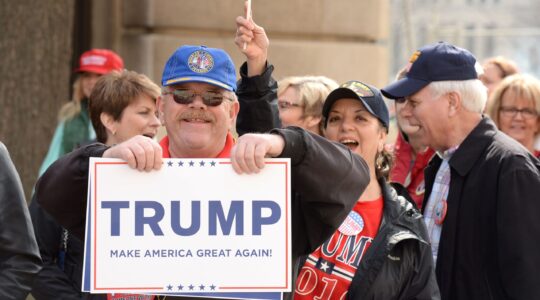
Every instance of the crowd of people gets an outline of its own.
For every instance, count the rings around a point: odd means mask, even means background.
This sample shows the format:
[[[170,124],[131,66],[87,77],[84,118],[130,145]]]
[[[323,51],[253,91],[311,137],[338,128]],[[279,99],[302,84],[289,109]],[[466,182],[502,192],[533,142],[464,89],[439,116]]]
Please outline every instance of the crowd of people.
[[[470,51],[445,42],[425,45],[413,53],[407,65],[397,74],[395,81],[380,89],[355,77],[340,85],[325,76],[292,76],[276,81],[272,76],[273,68],[268,59],[269,40],[264,29],[249,18],[237,17],[235,43],[246,60],[239,69],[240,79],[229,55],[223,49],[186,45],[180,46],[164,65],[161,88],[144,75],[124,69],[122,58],[110,50],[92,49],[81,56],[72,100],[65,106],[27,210],[17,173],[4,146],[0,144],[0,214],[8,216],[0,219],[0,299],[24,299],[29,292],[37,299],[129,299],[130,295],[89,294],[81,292],[88,184],[89,157],[120,158],[132,168],[147,172],[160,169],[164,158],[230,158],[235,172],[249,174],[261,172],[266,157],[285,157],[291,159],[293,290],[282,297],[291,299],[540,299],[540,277],[534,275],[540,268],[540,223],[536,221],[540,191],[540,80],[520,72],[512,62],[501,57],[489,59],[481,66]],[[398,134],[392,153],[386,146],[391,117],[383,96],[394,101]],[[142,299],[177,299],[171,296],[136,295]],[[164,125],[167,135],[159,141],[155,139],[159,126]]]

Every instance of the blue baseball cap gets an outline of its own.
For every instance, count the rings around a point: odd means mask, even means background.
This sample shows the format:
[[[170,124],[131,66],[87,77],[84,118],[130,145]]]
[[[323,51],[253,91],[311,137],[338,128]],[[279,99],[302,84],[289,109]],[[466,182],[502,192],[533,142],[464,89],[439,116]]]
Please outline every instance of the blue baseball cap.
[[[162,86],[166,86],[188,82],[202,82],[211,84],[230,91],[236,91],[236,72],[235,66],[231,58],[224,50],[216,48],[209,48],[205,46],[199,46],[185,45],[178,48],[167,61],[164,68],[162,78]]]
[[[324,127],[327,128],[328,116],[332,107],[336,101],[346,98],[350,98],[359,100],[367,110],[371,114],[381,121],[388,131],[389,125],[389,112],[384,100],[379,90],[373,86],[357,81],[348,81],[330,93],[325,100],[323,107]]]
[[[382,94],[388,98],[393,99],[407,97],[417,92],[432,82],[437,81],[460,81],[464,80],[477,79],[478,75],[475,67],[476,59],[468,50],[455,46],[446,42],[437,42],[439,43],[424,46],[415,52],[410,58],[407,73],[405,77],[381,89]]]

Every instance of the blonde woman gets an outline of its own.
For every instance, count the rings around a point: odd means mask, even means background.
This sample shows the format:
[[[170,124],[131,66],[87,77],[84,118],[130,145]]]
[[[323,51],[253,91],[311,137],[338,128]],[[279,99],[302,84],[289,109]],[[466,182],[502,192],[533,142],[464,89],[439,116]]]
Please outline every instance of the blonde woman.
[[[59,115],[59,123],[56,129],[47,154],[39,170],[39,176],[59,157],[71,151],[81,143],[95,139],[95,133],[91,124],[88,112],[88,99],[97,80],[103,75],[115,70],[120,71],[125,67],[122,58],[112,51],[104,49],[93,49],[83,53],[79,60],[79,67],[74,71],[79,74],[77,78],[74,82],[72,100],[64,105],[60,110]]]
[[[287,77],[278,82],[278,103],[279,115],[283,127],[292,126],[298,126],[317,134],[322,135],[321,113],[324,101],[331,91],[338,87],[338,84],[333,80],[327,77],[321,76],[297,76],[295,77]]]
[[[499,129],[522,144],[526,148],[537,157],[540,157],[540,151],[534,150],[534,140],[539,137],[540,129],[540,81],[533,76],[522,74],[515,74],[504,79],[493,93],[490,105],[488,108],[488,113]]]

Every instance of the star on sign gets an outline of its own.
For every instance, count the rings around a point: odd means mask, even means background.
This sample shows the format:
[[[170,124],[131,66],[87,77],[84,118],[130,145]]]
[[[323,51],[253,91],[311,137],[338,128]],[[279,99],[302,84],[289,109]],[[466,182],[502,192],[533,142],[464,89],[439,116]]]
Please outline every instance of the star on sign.
[[[216,286],[212,284],[210,287],[211,290],[215,290]]]
[[[204,290],[205,288],[205,286],[201,284],[200,287],[199,285],[200,290]]]
[[[192,161],[190,161],[189,164],[190,167],[193,167],[194,166],[194,162]]]
[[[216,163],[217,162],[211,161],[210,163],[212,167],[215,167]]]
[[[178,164],[179,167],[183,167],[184,163],[181,161],[179,161]]]
[[[328,262],[323,262],[320,267],[320,269],[326,272],[329,267],[327,263]]]
[[[205,162],[204,161],[200,161],[199,163],[201,167],[204,167],[205,166]]]
[[[193,290],[194,288],[194,287],[191,283],[189,286],[189,290]]]
[[[167,290],[172,291],[172,285],[169,284],[167,287]]]
[[[168,161],[168,166],[171,167],[172,167],[173,163],[172,161]]]
[[[183,290],[183,286],[181,285],[179,285],[177,286],[178,290]]]

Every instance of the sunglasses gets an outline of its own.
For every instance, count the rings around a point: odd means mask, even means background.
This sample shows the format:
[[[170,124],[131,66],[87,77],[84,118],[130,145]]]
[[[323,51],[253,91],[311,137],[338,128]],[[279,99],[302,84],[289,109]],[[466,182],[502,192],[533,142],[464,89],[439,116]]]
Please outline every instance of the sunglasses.
[[[213,106],[211,107],[219,106],[225,99],[233,101],[233,99],[226,97],[221,93],[208,91],[200,93],[196,93],[190,90],[174,89],[164,94],[171,94],[173,97],[173,99],[176,103],[185,105],[190,104],[194,101],[196,96],[200,96],[202,98],[203,102],[206,106]]]

